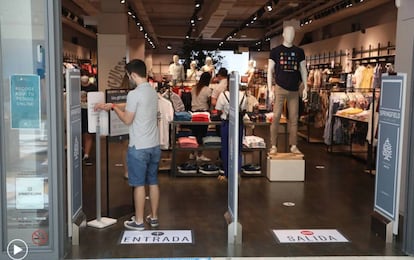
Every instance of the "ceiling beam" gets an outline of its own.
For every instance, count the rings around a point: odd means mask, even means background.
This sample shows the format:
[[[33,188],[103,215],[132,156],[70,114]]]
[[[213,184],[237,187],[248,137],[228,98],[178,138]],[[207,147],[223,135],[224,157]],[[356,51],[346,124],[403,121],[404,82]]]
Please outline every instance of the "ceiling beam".
[[[153,41],[155,45],[159,45],[159,40],[152,24],[146,11],[142,2],[143,1],[132,1],[132,7],[138,16],[141,23],[143,23],[144,27],[146,31],[149,35]]]

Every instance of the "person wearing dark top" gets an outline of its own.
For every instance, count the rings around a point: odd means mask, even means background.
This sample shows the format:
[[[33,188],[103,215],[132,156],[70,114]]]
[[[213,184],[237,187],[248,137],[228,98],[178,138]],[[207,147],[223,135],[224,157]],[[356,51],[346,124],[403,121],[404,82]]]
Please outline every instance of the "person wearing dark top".
[[[90,166],[93,165],[92,161],[90,158],[90,154],[93,142],[94,135],[88,132],[88,109],[87,96],[87,92],[98,91],[98,87],[90,82],[88,73],[82,70],[81,75],[81,125],[82,131],[83,149],[84,153],[83,160],[86,166]]]
[[[293,40],[296,32],[292,26],[286,26],[283,31],[283,43],[271,50],[268,62],[268,77],[267,81],[270,92],[274,94],[273,117],[271,128],[271,148],[269,153],[273,154],[277,153],[277,135],[279,131],[279,123],[285,99],[287,100],[287,106],[289,113],[289,138],[290,152],[295,153],[301,153],[297,147],[297,135],[299,100],[299,86],[302,81],[304,88],[302,98],[305,102],[307,99],[307,74],[305,56],[303,49],[293,45]],[[273,84],[273,78],[275,82],[275,87]]]

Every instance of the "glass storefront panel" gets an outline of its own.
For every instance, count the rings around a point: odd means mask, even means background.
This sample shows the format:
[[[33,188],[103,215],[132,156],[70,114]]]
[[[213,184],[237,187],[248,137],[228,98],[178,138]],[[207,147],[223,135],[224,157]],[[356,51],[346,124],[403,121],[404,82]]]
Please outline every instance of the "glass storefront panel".
[[[29,251],[46,250],[53,248],[54,235],[52,231],[51,192],[49,188],[50,172],[48,160],[49,135],[47,130],[48,114],[47,109],[49,82],[47,73],[48,69],[46,48],[47,40],[47,0],[16,0],[12,1],[0,0],[0,95],[0,103],[2,118],[0,128],[1,139],[0,156],[1,190],[2,230],[2,247],[4,251],[11,240],[18,239],[22,240],[28,245]]]

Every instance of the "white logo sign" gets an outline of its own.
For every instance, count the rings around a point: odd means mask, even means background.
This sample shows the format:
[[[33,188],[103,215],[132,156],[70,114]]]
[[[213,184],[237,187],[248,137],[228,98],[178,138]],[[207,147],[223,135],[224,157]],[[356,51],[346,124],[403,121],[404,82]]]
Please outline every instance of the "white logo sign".
[[[384,143],[382,149],[382,155],[384,156],[384,160],[391,161],[392,155],[392,146],[390,141],[389,138],[387,138]]]
[[[305,229],[301,229],[297,230],[273,230],[274,233],[279,243],[322,243],[343,242],[349,242],[345,237],[336,230],[330,229],[309,230]]]
[[[193,244],[192,234],[192,230],[146,230],[144,231],[124,231],[124,233],[121,240],[121,244]]]

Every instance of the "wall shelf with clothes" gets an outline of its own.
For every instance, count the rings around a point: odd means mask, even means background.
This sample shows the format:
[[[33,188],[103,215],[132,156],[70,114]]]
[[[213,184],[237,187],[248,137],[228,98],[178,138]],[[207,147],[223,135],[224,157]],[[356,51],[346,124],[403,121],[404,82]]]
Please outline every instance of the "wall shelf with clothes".
[[[376,138],[376,130],[378,122],[378,114],[377,107],[380,91],[375,88],[370,89],[354,89],[354,92],[331,92],[329,99],[329,105],[324,132],[324,141],[327,146],[327,152],[333,152],[344,153],[366,162],[366,166],[370,173],[375,167],[375,142],[372,137]]]

